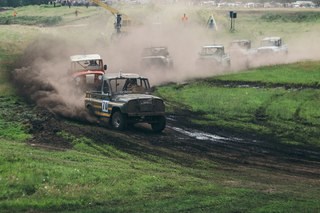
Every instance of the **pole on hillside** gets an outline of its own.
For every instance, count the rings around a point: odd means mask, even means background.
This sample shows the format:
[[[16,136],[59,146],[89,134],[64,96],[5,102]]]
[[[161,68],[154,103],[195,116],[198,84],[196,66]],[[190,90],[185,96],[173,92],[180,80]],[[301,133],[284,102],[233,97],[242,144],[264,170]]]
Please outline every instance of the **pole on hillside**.
[[[230,26],[230,32],[234,32],[235,30],[235,20],[237,17],[237,12],[231,11],[229,13],[231,23]]]

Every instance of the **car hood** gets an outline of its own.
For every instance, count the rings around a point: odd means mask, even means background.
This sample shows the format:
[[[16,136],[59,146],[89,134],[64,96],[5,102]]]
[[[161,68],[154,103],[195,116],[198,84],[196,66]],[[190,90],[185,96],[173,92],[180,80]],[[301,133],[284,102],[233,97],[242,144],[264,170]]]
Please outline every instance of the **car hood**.
[[[159,97],[147,94],[118,94],[113,97],[113,101],[123,102],[127,102],[131,100],[148,99],[157,99],[162,100]]]

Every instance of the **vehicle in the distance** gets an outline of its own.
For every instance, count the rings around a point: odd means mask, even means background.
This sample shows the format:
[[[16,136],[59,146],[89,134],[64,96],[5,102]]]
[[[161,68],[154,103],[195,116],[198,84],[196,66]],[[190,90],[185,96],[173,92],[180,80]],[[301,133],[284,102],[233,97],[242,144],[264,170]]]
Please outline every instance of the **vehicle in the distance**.
[[[254,67],[264,65],[277,64],[282,63],[286,63],[288,53],[288,49],[287,44],[286,46],[281,38],[282,37],[277,37],[273,36],[275,37],[266,37],[261,40],[261,42],[260,47],[254,49],[250,49],[248,56],[248,60],[250,63],[250,67]]]
[[[272,54],[276,53],[287,54],[288,52],[287,44],[286,46],[284,43],[281,37],[266,37],[261,40],[261,44],[259,48],[256,49],[256,53],[261,54],[267,54],[271,53]]]
[[[137,74],[123,73],[105,73],[100,86],[96,91],[90,91],[86,92],[85,101],[85,106],[89,113],[99,118],[100,120],[108,122],[115,130],[125,130],[128,124],[142,123],[146,123],[150,124],[154,132],[160,132],[164,130],[166,125],[165,110],[165,106],[164,101],[160,98],[151,94],[150,84],[148,79]]]
[[[229,55],[225,53],[225,50],[223,45],[206,45],[201,47],[201,51],[199,52],[198,63],[199,64],[204,64],[215,67],[221,67],[223,68],[230,67],[231,62],[230,57]]]
[[[228,48],[233,49],[237,49],[246,51],[250,49],[251,47],[251,41],[247,39],[237,39],[239,40],[234,40],[230,43],[230,47]]]
[[[232,59],[233,68],[238,70],[245,69],[249,68],[249,56],[251,49],[251,41],[247,39],[239,39],[237,40],[233,40],[230,44],[228,48],[228,52],[233,60]]]
[[[159,47],[152,47],[144,48],[142,52],[141,63],[141,67],[144,68],[148,68],[165,69],[169,69],[173,67],[173,60],[170,55],[167,47],[161,46]]]
[[[102,76],[107,68],[107,65],[104,65],[101,56],[97,54],[89,54],[85,55],[74,55],[70,56],[70,65],[71,65],[68,72],[76,86],[78,88],[84,91],[92,89],[92,87],[96,87],[96,85],[100,83]]]

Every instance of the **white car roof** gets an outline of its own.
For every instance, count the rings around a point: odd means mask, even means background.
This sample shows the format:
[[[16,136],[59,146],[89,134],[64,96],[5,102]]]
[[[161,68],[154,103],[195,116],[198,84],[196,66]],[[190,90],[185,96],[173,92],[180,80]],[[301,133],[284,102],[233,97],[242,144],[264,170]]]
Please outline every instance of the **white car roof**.
[[[101,60],[101,56],[98,54],[89,54],[85,55],[74,55],[70,56],[70,60],[74,62],[78,61],[93,60]]]
[[[262,39],[264,40],[262,41],[271,40],[278,40],[282,38],[278,37],[266,37]]]
[[[240,39],[238,40],[234,40],[230,43],[234,43],[245,42],[252,42],[250,40],[244,39]]]
[[[163,46],[151,46],[153,47],[148,47],[144,48],[144,50],[153,49],[162,49],[160,50],[165,49],[169,49],[167,47]]]
[[[225,46],[221,45],[204,45],[206,46],[202,46],[202,48],[219,48],[220,46],[220,48]]]
[[[146,56],[141,58],[143,59],[141,60],[146,59],[158,59],[156,58],[160,59],[158,58],[164,59],[167,57],[163,56]]]
[[[270,50],[279,49],[279,47],[273,46],[265,46],[267,47],[262,47],[256,48],[259,50]]]

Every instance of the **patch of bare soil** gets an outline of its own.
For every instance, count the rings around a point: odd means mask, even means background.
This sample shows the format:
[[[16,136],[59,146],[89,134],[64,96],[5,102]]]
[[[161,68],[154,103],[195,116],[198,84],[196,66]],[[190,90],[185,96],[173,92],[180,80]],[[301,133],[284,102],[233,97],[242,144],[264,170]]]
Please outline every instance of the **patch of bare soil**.
[[[292,83],[293,84],[283,83],[272,83],[268,82],[250,81],[232,81],[228,80],[226,81],[218,79],[212,80],[213,79],[209,79],[211,80],[206,82],[215,86],[234,87],[246,87],[265,88],[276,88],[295,89],[320,89],[320,85],[317,81],[313,84],[308,85],[304,84]]]
[[[73,148],[70,142],[59,136],[57,133],[64,130],[64,122],[59,118],[45,109],[38,108],[34,111],[36,111],[36,115],[34,119],[30,120],[30,133],[34,136],[27,142],[31,145],[49,149],[55,149],[60,150]]]

